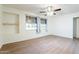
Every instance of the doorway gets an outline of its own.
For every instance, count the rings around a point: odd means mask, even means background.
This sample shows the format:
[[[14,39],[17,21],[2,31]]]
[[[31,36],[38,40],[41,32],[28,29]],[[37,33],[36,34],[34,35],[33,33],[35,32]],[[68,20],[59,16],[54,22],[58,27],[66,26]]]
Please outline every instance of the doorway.
[[[74,17],[73,20],[73,39],[79,39],[79,17]]]

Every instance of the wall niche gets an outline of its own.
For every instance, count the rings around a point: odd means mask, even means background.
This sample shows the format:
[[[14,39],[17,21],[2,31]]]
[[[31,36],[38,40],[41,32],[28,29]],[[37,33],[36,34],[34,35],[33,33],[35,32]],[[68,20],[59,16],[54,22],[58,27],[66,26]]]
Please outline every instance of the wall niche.
[[[3,33],[8,34],[12,34],[19,33],[19,15],[17,14],[7,12],[3,12],[3,17],[2,21],[3,29]]]

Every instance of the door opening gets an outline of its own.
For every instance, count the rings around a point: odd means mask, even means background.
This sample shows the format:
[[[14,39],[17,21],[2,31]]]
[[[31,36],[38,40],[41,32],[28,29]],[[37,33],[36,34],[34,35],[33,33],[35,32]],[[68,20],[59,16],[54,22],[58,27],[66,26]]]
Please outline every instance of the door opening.
[[[79,17],[74,17],[73,20],[73,39],[79,39]]]

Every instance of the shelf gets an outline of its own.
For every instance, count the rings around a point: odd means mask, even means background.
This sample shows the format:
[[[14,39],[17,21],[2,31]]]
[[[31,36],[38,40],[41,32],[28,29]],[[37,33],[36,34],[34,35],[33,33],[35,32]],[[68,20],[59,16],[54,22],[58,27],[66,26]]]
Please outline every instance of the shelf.
[[[7,23],[3,23],[3,25],[19,25],[17,24]]]

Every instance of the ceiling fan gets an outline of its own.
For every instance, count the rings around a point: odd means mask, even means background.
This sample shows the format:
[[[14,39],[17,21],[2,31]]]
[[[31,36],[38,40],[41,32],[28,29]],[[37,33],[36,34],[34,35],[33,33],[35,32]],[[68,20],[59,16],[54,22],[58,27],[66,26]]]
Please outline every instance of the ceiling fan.
[[[46,16],[56,15],[56,12],[61,11],[61,8],[54,8],[53,6],[49,6],[45,8],[42,8],[40,12],[40,13]]]

